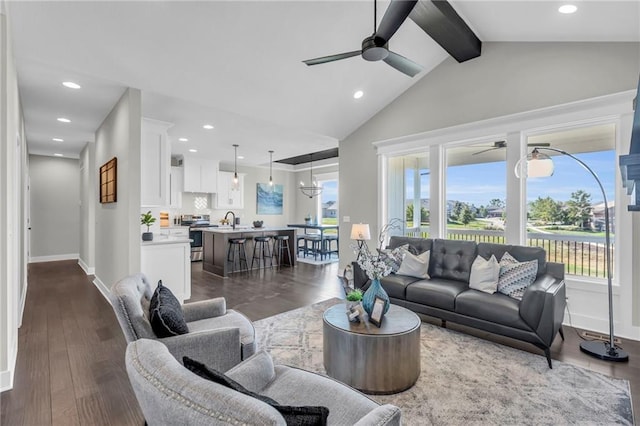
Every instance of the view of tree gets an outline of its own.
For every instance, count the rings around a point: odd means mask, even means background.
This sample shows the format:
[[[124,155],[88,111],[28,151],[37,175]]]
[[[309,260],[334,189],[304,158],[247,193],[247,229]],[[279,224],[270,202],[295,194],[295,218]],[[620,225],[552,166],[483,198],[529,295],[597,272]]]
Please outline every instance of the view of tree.
[[[483,205],[481,205],[478,209],[478,216],[483,218],[487,217],[488,212],[486,207]]]
[[[414,205],[412,204],[408,204],[406,208],[406,220],[410,222],[412,222],[414,218]],[[429,220],[429,212],[426,208],[422,207],[421,206],[420,213],[420,220],[422,223],[430,221]]]
[[[494,199],[490,200],[489,205],[490,208],[504,208],[506,205],[504,201],[496,198],[497,199]]]
[[[567,209],[566,210],[566,218],[568,222],[582,229],[589,227],[589,223],[591,212],[591,195],[582,190],[578,190],[571,194],[571,199],[566,202]]]
[[[458,216],[458,221],[465,225],[469,224],[469,223],[475,219],[475,216],[472,210],[469,206],[465,204],[459,217]]]
[[[549,223],[561,222],[563,218],[562,203],[554,200],[550,197],[543,198],[538,196],[538,199],[530,203],[531,217],[538,220]]]

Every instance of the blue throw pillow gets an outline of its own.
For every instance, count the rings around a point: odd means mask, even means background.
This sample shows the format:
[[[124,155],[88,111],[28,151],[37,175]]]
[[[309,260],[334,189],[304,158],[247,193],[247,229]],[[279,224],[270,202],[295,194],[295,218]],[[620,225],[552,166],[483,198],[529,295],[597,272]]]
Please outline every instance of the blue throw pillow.
[[[163,286],[161,279],[150,301],[150,310],[149,315],[152,328],[157,337],[161,338],[184,334],[188,333],[189,331],[180,302],[178,300],[168,288]]]
[[[208,367],[203,364],[188,357],[183,356],[183,365],[192,372],[201,377],[224,386],[248,396],[259,400],[270,405],[278,411],[284,418],[288,426],[322,426],[326,425],[329,412],[328,408],[321,406],[286,406],[280,405],[274,400],[266,396],[258,394],[247,389],[240,384],[224,374]]]

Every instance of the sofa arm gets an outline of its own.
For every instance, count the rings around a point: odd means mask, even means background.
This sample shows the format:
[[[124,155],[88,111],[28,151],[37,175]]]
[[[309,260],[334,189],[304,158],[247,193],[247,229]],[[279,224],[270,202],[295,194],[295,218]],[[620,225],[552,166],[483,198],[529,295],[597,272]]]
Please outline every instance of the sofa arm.
[[[352,264],[354,280],[354,288],[358,289],[358,288],[362,289],[366,288],[369,281],[370,281],[366,274],[362,269],[357,262],[353,261]]]
[[[226,301],[224,297],[219,297],[211,299],[189,303],[182,305],[182,307],[186,322],[191,322],[203,319],[221,316],[226,313]]]
[[[187,356],[206,365],[211,368],[224,372],[241,362],[241,353],[240,332],[238,328],[222,328],[218,329],[190,333],[158,339],[161,342],[166,345],[172,355],[181,363],[183,356]]]
[[[564,280],[558,279],[550,275],[546,274],[540,277],[530,286],[526,290],[520,303],[520,307],[519,311],[522,318],[536,333],[547,347],[551,345],[556,334],[562,325],[566,303],[566,292]]]
[[[373,410],[360,419],[354,426],[378,426],[376,425],[384,426],[388,425],[393,426],[401,424],[401,411],[397,406],[386,404],[378,407]]]

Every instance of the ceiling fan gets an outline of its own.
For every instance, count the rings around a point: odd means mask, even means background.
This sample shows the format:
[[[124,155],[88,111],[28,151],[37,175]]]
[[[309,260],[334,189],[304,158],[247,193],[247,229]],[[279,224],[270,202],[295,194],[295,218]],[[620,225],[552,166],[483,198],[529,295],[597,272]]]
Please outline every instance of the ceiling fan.
[[[377,5],[376,0],[374,0],[374,30],[373,34],[362,41],[362,49],[354,51],[311,59],[303,61],[307,66],[322,64],[361,55],[366,61],[377,61],[382,60],[389,65],[399,71],[411,77],[423,70],[423,67],[397,53],[390,51],[388,47],[388,43],[391,38],[407,18],[417,2],[417,0],[401,1],[391,1],[391,2],[380,23],[379,27],[377,27]]]
[[[487,149],[472,153],[471,155],[476,155],[495,150],[500,149],[506,148],[507,144],[505,140],[499,140],[501,141],[496,141],[493,143],[493,147]],[[546,147],[550,146],[550,143],[530,143],[526,145],[529,147]]]

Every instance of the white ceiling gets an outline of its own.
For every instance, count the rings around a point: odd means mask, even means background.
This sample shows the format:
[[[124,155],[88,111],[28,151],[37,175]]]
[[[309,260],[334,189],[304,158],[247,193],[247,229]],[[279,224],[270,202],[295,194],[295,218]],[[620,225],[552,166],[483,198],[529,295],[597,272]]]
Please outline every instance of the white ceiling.
[[[245,164],[268,163],[268,149],[275,149],[274,160],[333,147],[445,59],[448,55],[411,20],[405,22],[390,42],[390,48],[424,66],[426,70],[412,79],[381,62],[371,64],[358,57],[308,68],[301,60],[359,49],[361,40],[373,32],[373,7],[370,1],[335,1],[107,2],[34,2],[8,1],[8,8],[30,152],[49,156],[56,152],[75,158],[86,142],[93,141],[94,132],[127,86],[143,90],[143,115],[175,124],[170,131],[175,154],[195,147],[200,155],[233,162],[232,143],[237,143]],[[450,2],[483,41],[640,41],[640,3],[633,1],[577,1],[578,12],[570,16],[558,14],[559,1],[507,1],[459,0]],[[59,85],[66,80],[76,81],[84,87],[75,91]],[[366,94],[357,101],[351,96],[359,88]],[[64,125],[54,120],[63,115],[73,121]],[[378,16],[380,20],[388,3],[380,2]],[[211,123],[217,128],[205,132],[201,125]],[[189,138],[189,143],[176,142],[179,137]],[[53,137],[64,138],[65,142],[52,142]]]

